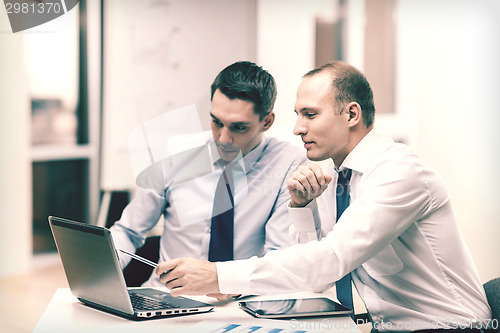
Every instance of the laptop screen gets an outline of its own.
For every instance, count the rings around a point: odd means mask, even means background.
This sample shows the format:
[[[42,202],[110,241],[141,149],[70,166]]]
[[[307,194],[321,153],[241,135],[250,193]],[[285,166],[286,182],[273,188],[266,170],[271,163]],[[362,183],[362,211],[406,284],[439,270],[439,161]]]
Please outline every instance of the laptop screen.
[[[109,230],[93,226],[61,219],[54,217],[49,218],[56,245],[62,261],[69,285],[73,295],[81,299],[109,307],[128,314],[134,313],[124,278],[120,268]]]

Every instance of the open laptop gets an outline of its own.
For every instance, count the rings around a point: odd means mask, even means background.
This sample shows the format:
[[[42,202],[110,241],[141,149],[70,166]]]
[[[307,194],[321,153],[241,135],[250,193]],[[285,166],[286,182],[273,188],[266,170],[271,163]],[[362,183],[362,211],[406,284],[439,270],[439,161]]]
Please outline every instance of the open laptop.
[[[166,316],[174,316],[199,313],[211,311],[215,306],[183,297],[173,297],[169,293],[151,288],[127,288],[123,274],[119,264],[118,256],[109,229],[50,216],[48,219],[72,294],[85,304],[132,319],[143,319]]]

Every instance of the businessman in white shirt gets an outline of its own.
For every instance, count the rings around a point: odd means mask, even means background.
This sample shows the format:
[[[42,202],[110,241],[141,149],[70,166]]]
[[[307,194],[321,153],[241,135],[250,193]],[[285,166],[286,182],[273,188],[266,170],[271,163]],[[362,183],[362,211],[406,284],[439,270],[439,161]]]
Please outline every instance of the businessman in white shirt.
[[[289,143],[263,135],[273,124],[275,116],[273,109],[277,94],[274,78],[266,70],[252,62],[243,61],[230,64],[218,74],[211,87],[211,133],[202,137],[202,145],[172,158],[167,159],[145,171],[146,177],[138,180],[141,185],[137,188],[134,198],[124,210],[120,219],[110,228],[116,247],[133,253],[144,244],[148,232],[161,220],[163,231],[160,241],[159,260],[164,261],[174,258],[185,257],[217,261],[253,257],[291,245],[288,233],[290,222],[287,209],[289,198],[286,181],[298,166],[308,161],[305,154]],[[213,197],[215,190],[221,183],[225,179],[227,183],[222,189],[231,188],[217,199]],[[157,276],[153,273],[145,285],[152,286],[162,286]],[[129,264],[130,258],[120,253],[122,268]],[[229,220],[220,221],[219,217],[229,215]],[[224,207],[216,207],[224,201],[228,204]]]
[[[161,263],[156,271],[157,275],[172,270],[160,278],[173,294],[240,293],[269,294],[311,289],[318,291],[326,289],[349,274],[366,306],[375,329],[381,331],[412,331],[421,329],[458,328],[486,329],[491,313],[477,270],[459,229],[446,188],[436,173],[407,147],[375,132],[373,123],[375,110],[371,88],[365,77],[355,68],[342,62],[334,62],[308,72],[298,89],[295,110],[298,117],[293,133],[302,137],[309,160],[331,159],[336,167],[332,175],[315,164],[300,167],[287,182],[290,195],[289,213],[293,222],[290,233],[299,244],[283,250],[270,252],[262,258],[212,263],[187,259],[178,259]],[[342,174],[350,175],[348,208],[337,218],[338,195],[334,185]]]

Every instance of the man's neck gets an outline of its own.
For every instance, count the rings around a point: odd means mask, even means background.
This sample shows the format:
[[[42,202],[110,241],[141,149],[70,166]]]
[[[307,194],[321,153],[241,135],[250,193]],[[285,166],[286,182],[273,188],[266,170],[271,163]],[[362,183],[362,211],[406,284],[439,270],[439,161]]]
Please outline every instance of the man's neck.
[[[369,127],[363,127],[363,129],[359,130],[355,130],[351,133],[350,142],[347,151],[347,153],[343,156],[336,160],[332,158],[333,161],[336,169],[338,170],[344,161],[347,157],[352,151],[363,139],[373,128],[373,124]]]

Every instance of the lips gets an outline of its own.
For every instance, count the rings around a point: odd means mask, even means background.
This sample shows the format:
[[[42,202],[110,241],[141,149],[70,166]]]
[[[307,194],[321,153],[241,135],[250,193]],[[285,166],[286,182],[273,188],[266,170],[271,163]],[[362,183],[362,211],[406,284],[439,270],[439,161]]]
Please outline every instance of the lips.
[[[239,152],[239,148],[227,147],[223,147],[219,145],[218,144],[218,148],[222,153],[227,154],[232,154],[237,153]]]
[[[314,141],[310,141],[302,140],[304,144],[304,148],[306,149],[310,149],[314,143]]]

